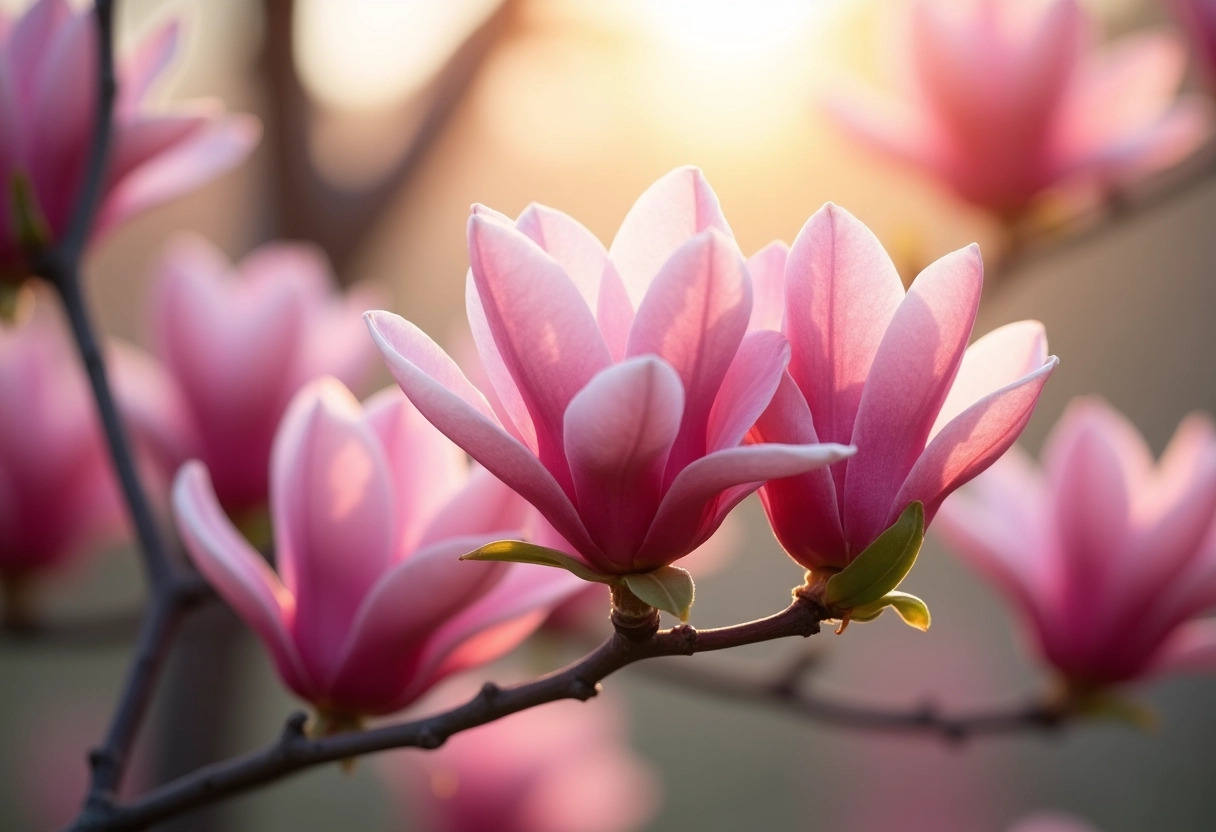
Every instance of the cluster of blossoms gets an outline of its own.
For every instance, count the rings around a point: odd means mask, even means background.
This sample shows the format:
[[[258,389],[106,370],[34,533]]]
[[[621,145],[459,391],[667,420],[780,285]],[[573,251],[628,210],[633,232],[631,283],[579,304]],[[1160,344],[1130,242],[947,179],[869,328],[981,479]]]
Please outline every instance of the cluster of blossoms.
[[[153,356],[124,345],[111,346],[122,405],[146,466],[173,480],[172,507],[181,540],[197,568],[261,638],[286,686],[317,708],[323,731],[340,731],[411,705],[448,675],[504,656],[591,581],[610,585],[619,612],[657,607],[688,619],[693,584],[676,563],[706,543],[741,500],[757,491],[778,543],[808,574],[800,594],[843,622],[873,618],[889,605],[915,627],[929,624],[924,603],[897,591],[931,522],[1025,611],[1044,658],[1074,691],[1090,692],[1170,670],[1216,667],[1216,627],[1194,619],[1216,603],[1216,430],[1201,416],[1185,421],[1159,464],[1119,414],[1092,400],[1074,403],[1047,444],[1042,473],[1014,446],[1057,362],[1037,321],[1010,323],[970,343],[984,274],[975,246],[929,264],[906,289],[879,240],[856,218],[830,203],[809,219],[791,246],[776,242],[745,258],[709,185],[696,168],[677,168],[642,193],[608,247],[566,213],[535,204],[514,219],[477,205],[468,223],[467,315],[484,383],[477,384],[421,329],[376,305],[368,291],[335,294],[325,258],[306,245],[268,244],[234,266],[203,239],[177,238],[156,267]],[[1207,104],[1172,96],[1184,63],[1172,42],[1150,35],[1087,56],[1087,22],[1074,0],[1057,0],[1030,14],[994,0],[978,0],[957,17],[921,1],[910,12],[912,108],[877,115],[853,104],[836,108],[858,136],[940,175],[964,198],[1012,219],[1054,185],[1107,185],[1188,153],[1208,128]],[[10,590],[123,530],[118,498],[81,375],[50,307],[41,301],[31,316],[0,328],[0,580]],[[61,0],[41,0],[17,21],[0,21],[0,231],[0,275],[8,290],[24,280],[33,255],[63,235],[81,186],[95,106],[89,93],[97,42],[86,17]],[[539,828],[556,818],[594,818],[576,785],[589,779],[635,784],[645,778],[602,722],[580,721],[587,735],[533,715],[535,727],[428,757],[432,787],[454,769],[463,784],[512,806],[512,815],[491,801],[436,807],[435,828]],[[256,123],[206,106],[150,116],[141,103],[177,47],[178,29],[173,23],[151,34],[122,66],[114,139],[95,235],[238,162],[256,141]],[[355,398],[377,348],[400,388]],[[244,535],[268,510],[274,541]],[[1183,14],[1210,21],[1211,4],[1178,2]],[[1108,91],[1135,81],[1134,94],[1112,111]],[[627,823],[642,822],[653,803],[640,799]],[[990,467],[966,495],[946,498]],[[606,753],[593,759],[576,753],[593,743]],[[1046,819],[1019,828],[1066,828]],[[991,76],[1011,86],[994,97]]]

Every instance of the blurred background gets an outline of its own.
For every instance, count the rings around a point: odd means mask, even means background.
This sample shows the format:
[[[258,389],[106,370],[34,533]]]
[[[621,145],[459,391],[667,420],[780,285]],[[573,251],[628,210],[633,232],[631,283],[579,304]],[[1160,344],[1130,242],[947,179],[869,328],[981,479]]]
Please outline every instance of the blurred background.
[[[1216,178],[1209,163],[1140,210],[1134,204],[1078,234],[1035,239],[1011,255],[1002,226],[924,177],[856,148],[825,116],[818,102],[843,77],[881,78],[878,39],[893,3],[870,0],[612,0],[121,0],[123,39],[170,15],[187,19],[187,51],[162,93],[167,100],[213,97],[262,119],[267,133],[252,160],[201,191],[129,224],[103,244],[89,263],[89,294],[108,334],[146,343],[149,267],[174,231],[198,230],[236,258],[269,238],[310,239],[327,249],[342,282],[381,286],[388,306],[450,345],[462,327],[467,209],[478,201],[513,216],[534,200],[567,211],[608,243],[635,197],[672,166],[698,164],[715,189],[745,254],[779,238],[790,242],[809,215],[829,199],[847,208],[877,232],[909,278],[928,261],[973,241],[981,243],[990,272],[976,334],[1013,320],[1040,318],[1061,361],[1024,439],[1033,451],[1073,395],[1101,394],[1135,421],[1158,452],[1186,412],[1216,409],[1212,319],[1216,306]],[[660,771],[662,803],[648,829],[672,832],[762,830],[1002,830],[1034,808],[1065,809],[1110,832],[1211,829],[1216,812],[1216,679],[1175,680],[1134,691],[1162,716],[1154,732],[1097,723],[951,746],[937,739],[869,735],[800,720],[763,706],[712,699],[652,678],[634,666],[605,685],[628,710],[634,747]],[[684,660],[758,677],[808,645],[821,654],[810,684],[822,694],[902,709],[932,702],[949,711],[1017,705],[1044,686],[1006,605],[931,538],[905,587],[931,604],[934,627],[919,634],[890,617],[806,644],[781,643]],[[84,746],[96,742],[120,683],[128,644],[47,647],[3,638],[0,651],[0,829],[45,828],[74,814],[84,777]],[[259,646],[218,604],[186,626],[134,772],[143,782],[270,741],[296,703],[279,686]],[[375,761],[365,760],[349,775],[329,766],[193,816],[172,828],[219,830],[410,830]],[[735,623],[782,609],[802,573],[776,548],[754,497],[740,507],[741,541],[724,570],[700,581],[693,623],[704,628]],[[131,553],[117,549],[78,567],[51,597],[51,615],[136,610],[142,588]],[[1107,35],[1171,22],[1155,0],[1086,0]],[[456,686],[524,678],[577,653],[547,642]]]

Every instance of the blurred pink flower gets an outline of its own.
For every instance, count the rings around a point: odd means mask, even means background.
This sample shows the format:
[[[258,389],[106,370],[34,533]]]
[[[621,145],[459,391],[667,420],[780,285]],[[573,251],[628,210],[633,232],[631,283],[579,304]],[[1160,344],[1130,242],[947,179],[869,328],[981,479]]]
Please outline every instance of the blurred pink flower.
[[[123,509],[84,372],[52,298],[39,296],[29,319],[12,327],[0,323],[0,575],[11,580],[59,566],[88,549],[119,537],[125,526]]]
[[[370,292],[353,291],[344,297],[333,292],[333,276],[324,255],[309,245],[280,243],[264,245],[234,268],[217,249],[200,237],[182,236],[173,241],[158,266],[151,319],[156,350],[165,370],[145,360],[143,379],[128,395],[140,437],[155,451],[165,471],[170,472],[192,457],[205,462],[222,506],[235,515],[258,509],[266,504],[270,451],[275,431],[293,394],[312,379],[331,374],[352,387],[362,381],[373,367],[375,352],[360,318],[363,311],[377,302]]]
[[[18,218],[12,214],[16,180],[24,180],[41,228],[52,240],[65,229],[80,185],[93,132],[97,92],[96,24],[90,11],[73,9],[68,0],[39,0],[14,21],[0,9],[0,221],[0,273],[24,277],[22,245],[17,236]],[[178,47],[179,25],[173,20],[148,35],[120,63],[112,151],[93,235],[100,236],[136,213],[192,189],[242,160],[259,138],[259,125],[253,117],[225,115],[219,102],[198,102],[150,115],[144,102],[159,76],[169,65]]]
[[[369,326],[394,376],[427,419],[537,507],[592,571],[605,575],[646,572],[671,563],[695,549],[713,533],[730,509],[765,480],[804,472],[847,456],[851,449],[826,445],[741,445],[744,436],[771,397],[790,353],[783,337],[770,331],[745,334],[753,305],[750,279],[715,197],[698,170],[682,167],[660,179],[637,200],[608,251],[582,226],[562,212],[533,205],[514,222],[485,208],[476,208],[469,224],[470,272],[467,297],[470,324],[493,390],[483,395],[425,333],[387,311],[368,313]]]
[[[540,623],[549,608],[583,585],[561,570],[538,572],[510,564],[460,563],[459,556],[497,538],[520,536],[528,505],[482,469],[470,474],[464,455],[433,429],[395,388],[374,396],[365,410],[338,381],[324,378],[305,387],[294,399],[276,436],[272,462],[271,501],[278,576],[223,515],[203,463],[191,461],[178,474],[172,496],[180,533],[197,567],[265,642],[286,685],[326,714],[342,717],[393,712],[405,706],[449,673],[492,660],[517,644]]]
[[[985,469],[1011,445],[1029,420],[1042,388],[1058,360],[1047,355],[1045,334],[1040,323],[1027,321],[1000,327],[967,348],[980,296],[983,266],[975,245],[946,256],[924,269],[906,292],[892,263],[876,237],[851,214],[829,203],[806,223],[782,265],[775,257],[769,273],[759,273],[758,282],[771,283],[784,273],[784,327],[793,355],[772,402],[752,431],[765,442],[810,443],[825,441],[857,445],[857,456],[830,467],[766,483],[759,493],[778,540],[795,561],[809,569],[841,570],[892,524],[912,501],[923,502],[927,524],[947,494]],[[783,319],[775,309],[768,319]]]
[[[1069,680],[1083,686],[1100,686],[1173,671],[1216,669],[1216,622],[1192,620],[1216,602],[1216,436],[1211,420],[1195,414],[1182,422],[1158,464],[1136,429],[1108,405],[1094,398],[1074,400],[1046,442],[1041,470],[1016,447],[972,486],[942,506],[938,528],[956,550],[1014,599],[1032,626],[1043,657]]]
[[[655,816],[658,800],[657,775],[625,745],[622,715],[597,699],[595,703],[556,702],[456,735],[435,752],[385,755],[380,769],[402,808],[402,814],[416,822],[420,832],[629,832],[639,829]]]
[[[1035,813],[1022,819],[1009,828],[1008,832],[1098,832],[1096,827],[1086,822],[1069,815],[1052,811]]]
[[[1094,47],[1091,22],[1075,0],[972,0],[947,3],[916,0],[897,31],[901,42],[887,48],[901,57],[893,74],[898,93],[880,96],[856,83],[829,99],[829,110],[851,135],[878,152],[931,173],[969,202],[1008,218],[1017,218],[1044,190],[1058,186],[1106,186],[1170,165],[1190,153],[1209,132],[1211,117],[1207,102],[1195,95],[1175,96],[1185,69],[1185,50],[1179,38],[1163,33],[1138,33],[1101,48]]]
[[[1209,83],[1216,83],[1216,2],[1212,0],[1170,0],[1178,20],[1183,26],[1192,44]]]

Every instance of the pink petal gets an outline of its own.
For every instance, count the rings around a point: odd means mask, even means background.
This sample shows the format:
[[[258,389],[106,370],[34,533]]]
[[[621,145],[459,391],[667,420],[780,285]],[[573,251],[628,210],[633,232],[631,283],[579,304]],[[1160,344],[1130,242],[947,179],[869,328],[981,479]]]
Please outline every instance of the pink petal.
[[[260,122],[250,116],[229,115],[222,117],[213,112],[208,121],[182,141],[136,168],[110,189],[101,207],[94,234],[99,236],[133,215],[194,189],[242,161],[257,143],[261,132]]]
[[[1216,620],[1206,619],[1187,622],[1174,631],[1157,652],[1147,672],[1151,676],[1160,676],[1184,673],[1211,673],[1216,671]]]
[[[483,376],[482,382],[488,382],[489,400],[499,421],[509,433],[536,454],[538,450],[536,430],[520,389],[513,378],[496,344],[471,269],[467,276],[465,293],[467,318]]]
[[[1013,444],[1031,417],[1043,386],[1058,362],[1054,357],[1021,378],[1007,383],[999,362],[990,364],[990,383],[1005,383],[1004,387],[985,395],[948,423],[933,439],[912,468],[894,501],[886,522],[889,527],[907,505],[919,499],[924,505],[927,523],[931,521],[943,499],[956,489],[986,469]],[[983,375],[977,366],[976,375]]]
[[[464,487],[452,497],[424,529],[417,546],[421,548],[438,543],[449,537],[488,534],[497,529],[509,529],[516,530],[512,536],[518,537],[537,510],[531,506],[519,495],[487,470],[479,466],[473,466]]]
[[[821,441],[850,442],[862,391],[887,327],[904,297],[904,289],[894,265],[873,233],[847,211],[828,203],[808,220],[793,244],[786,267],[786,331],[791,347],[790,375],[797,383],[815,417],[815,431]]]
[[[848,563],[847,555],[834,480],[829,467],[820,467],[811,471],[790,477],[770,480],[761,487],[760,496],[774,533],[784,549],[806,568],[829,562],[840,569]],[[759,418],[753,430],[753,436],[761,442],[791,445],[812,445],[818,442],[811,414],[801,393],[787,372],[782,376],[770,404]]]
[[[352,395],[334,379],[322,379],[300,390],[288,408],[275,441],[272,459],[271,499],[277,561],[280,574],[299,604],[293,634],[302,656],[315,678],[326,679],[334,671],[345,637],[365,596],[393,561],[400,533],[390,474],[383,450]]]
[[[234,528],[218,504],[205,467],[197,461],[186,464],[178,473],[173,490],[173,505],[179,533],[195,565],[222,596],[257,633],[272,656],[280,674],[291,688],[305,698],[312,698],[318,690],[305,670],[289,634],[296,611],[296,601],[262,558]]]
[[[524,235],[475,215],[469,220],[469,244],[472,272],[494,342],[521,395],[536,428],[538,457],[563,486],[570,478],[561,452],[563,415],[571,398],[597,373],[612,362],[589,308],[561,267]]]
[[[844,526],[851,550],[859,553],[884,530],[897,492],[925,448],[926,440],[958,370],[978,306],[982,277],[982,264],[977,247],[972,246],[937,260],[919,275],[896,312],[877,351],[858,408],[852,440],[860,450],[846,468],[844,487]]]
[[[156,460],[161,470],[167,473],[175,471],[180,464],[198,454],[200,442],[196,427],[179,388],[165,368],[149,355],[130,345],[115,341],[110,345],[109,358],[112,380],[124,417],[132,427],[135,435]]]
[[[706,436],[707,451],[711,452],[738,445],[771,401],[789,361],[790,352],[787,340],[778,331],[762,330],[748,333],[744,338],[722,382],[709,417]]]
[[[369,312],[365,316],[369,329],[393,376],[420,412],[442,432],[495,475],[544,513],[566,539],[580,551],[595,550],[569,498],[532,452],[504,431],[493,415],[486,400],[468,381],[448,356],[414,325],[389,312]]]
[[[447,504],[465,485],[468,479],[468,465],[464,452],[428,422],[397,387],[384,389],[365,403],[366,419],[382,445],[393,483],[396,517],[402,534],[396,548],[400,553],[413,551],[427,527]]]
[[[748,330],[768,329],[781,332],[785,308],[785,270],[790,248],[782,241],[774,241],[759,251],[746,261],[746,269],[750,277],[753,290],[753,307]]]
[[[514,225],[554,258],[578,288],[589,308],[595,311],[597,322],[614,361],[623,358],[630,325],[633,318],[633,309],[623,283],[603,246],[594,235],[578,222],[564,213],[533,203],[521,215]]]
[[[646,536],[663,492],[663,476],[667,458],[682,421],[685,397],[679,376],[664,360],[644,355],[613,366],[598,374],[570,403],[565,420],[565,447],[582,519],[608,560],[599,567],[611,571],[612,564],[628,564]]]
[[[18,95],[25,101],[31,101],[35,94],[34,86],[37,78],[45,72],[44,63],[49,57],[55,38],[74,14],[67,0],[37,0],[18,18],[9,35],[7,43],[8,52],[6,56]]]
[[[699,169],[692,167],[680,167],[670,172],[651,185],[638,199],[627,214],[609,249],[609,255],[625,285],[633,307],[638,308],[652,281],[676,250],[694,236],[713,227],[730,238],[731,231],[722,214],[718,200]]]
[[[685,393],[684,421],[668,464],[668,482],[689,461],[705,455],[706,430],[710,411],[747,327],[751,311],[751,293],[742,259],[732,241],[711,230],[697,236],[681,246],[663,266],[639,307],[629,339],[627,354],[633,356],[656,354],[666,360],[679,374]]]
[[[677,475],[664,498],[642,548],[635,558],[635,571],[646,571],[671,562],[675,553],[686,554],[711,535],[721,518],[716,511],[716,499],[728,489],[746,484],[757,488],[766,481],[801,474],[846,458],[854,452],[854,448],[833,444],[801,445],[782,445],[768,443],[735,447],[715,452],[693,462]]]
[[[119,72],[121,82],[119,88],[120,96],[119,109],[125,111],[134,111],[147,95],[153,84],[169,66],[178,48],[180,40],[180,20],[172,19],[160,25],[150,34],[142,37],[137,47],[122,57]]]
[[[841,86],[830,93],[823,102],[824,111],[850,138],[868,148],[907,166],[941,172],[944,166],[944,157],[949,153],[938,131],[923,111],[911,105],[907,100],[878,92],[868,86],[845,79]]]
[[[511,536],[509,530],[492,536],[468,536],[446,540],[416,553],[384,574],[370,590],[351,626],[340,659],[325,686],[326,694],[333,702],[347,708],[372,713],[394,710],[401,692],[411,685],[417,657],[437,629],[487,594],[509,572],[509,564],[461,562],[459,557],[493,540]]]

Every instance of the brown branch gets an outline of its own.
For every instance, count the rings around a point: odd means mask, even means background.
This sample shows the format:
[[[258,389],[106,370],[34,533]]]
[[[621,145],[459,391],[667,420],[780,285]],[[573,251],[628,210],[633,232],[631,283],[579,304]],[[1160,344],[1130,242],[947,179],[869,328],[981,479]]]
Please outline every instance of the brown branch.
[[[853,730],[933,736],[952,742],[961,742],[975,737],[1020,733],[1029,730],[1054,730],[1063,724],[1068,714],[1061,701],[1038,700],[1017,706],[958,715],[943,714],[932,702],[906,711],[848,704],[824,699],[804,690],[801,683],[815,656],[803,652],[796,663],[767,679],[755,679],[708,668],[681,664],[662,663],[647,667],[647,677],[722,698],[772,707],[816,722]]]
[[[365,731],[310,739],[305,732],[306,716],[300,712],[289,719],[278,741],[256,752],[207,767],[160,787],[131,803],[82,817],[72,829],[77,832],[114,832],[142,829],[199,806],[225,799],[314,766],[389,749],[408,747],[434,749],[457,733],[545,703],[566,699],[586,700],[598,694],[600,681],[619,669],[639,661],[664,656],[684,656],[788,637],[815,635],[829,614],[813,601],[797,596],[787,609],[768,618],[729,627],[699,631],[686,625],[659,632],[654,627],[644,632],[622,628],[593,652],[570,666],[531,682],[509,687],[486,684],[478,694],[463,705],[426,718]]]
[[[262,60],[266,107],[264,122],[273,185],[270,236],[313,241],[326,252],[340,281],[349,281],[351,263],[377,225],[378,218],[420,166],[432,144],[462,100],[495,43],[510,26],[517,1],[502,0],[499,6],[456,48],[415,100],[425,101],[422,118],[391,169],[370,186],[355,190],[334,186],[322,179],[311,160],[306,140],[311,122],[311,104],[296,72],[292,46],[295,0],[263,0],[265,32]]]

